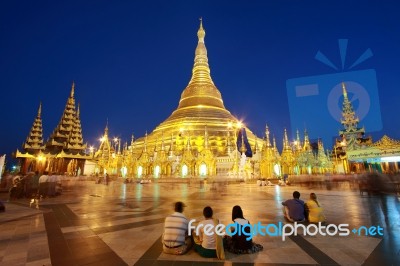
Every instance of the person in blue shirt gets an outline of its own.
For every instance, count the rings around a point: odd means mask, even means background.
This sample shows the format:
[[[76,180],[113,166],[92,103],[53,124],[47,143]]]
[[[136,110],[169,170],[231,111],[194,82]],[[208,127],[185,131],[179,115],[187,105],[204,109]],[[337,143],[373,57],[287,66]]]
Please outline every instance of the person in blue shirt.
[[[303,200],[300,200],[300,194],[298,191],[294,191],[293,194],[293,199],[292,199],[287,200],[281,203],[284,207],[284,214],[285,218],[291,222],[304,222],[305,220],[305,205]]]

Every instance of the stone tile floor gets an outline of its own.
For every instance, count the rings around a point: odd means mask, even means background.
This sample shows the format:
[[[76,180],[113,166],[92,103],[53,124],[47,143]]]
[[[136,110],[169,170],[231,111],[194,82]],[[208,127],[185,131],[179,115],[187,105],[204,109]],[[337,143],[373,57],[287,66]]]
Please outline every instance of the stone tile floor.
[[[0,265],[132,265],[341,265],[400,265],[400,211],[399,196],[391,194],[362,195],[346,186],[331,189],[288,186],[259,187],[254,184],[219,184],[200,188],[198,182],[190,184],[156,183],[143,185],[134,183],[111,182],[108,186],[88,181],[71,181],[64,184],[64,193],[54,198],[47,198],[40,201],[39,209],[29,207],[29,199],[21,199],[6,203],[6,212],[0,214]],[[230,224],[231,209],[235,205],[241,205],[246,218],[253,224],[285,224],[282,214],[281,201],[292,197],[293,190],[301,191],[303,201],[307,199],[310,192],[316,192],[324,209],[329,224],[338,225],[344,223],[349,224],[349,229],[380,225],[383,229],[383,236],[359,235],[352,232],[347,236],[298,235],[288,237],[283,241],[281,236],[255,236],[254,241],[263,245],[265,249],[257,254],[245,255],[237,255],[226,252],[226,261],[202,258],[192,250],[181,257],[162,253],[161,237],[165,216],[171,213],[174,201],[184,201],[187,206],[184,213],[190,219],[202,220],[202,209],[208,205],[213,208],[215,217],[219,218],[221,223]],[[2,192],[0,199],[6,202],[8,194]]]

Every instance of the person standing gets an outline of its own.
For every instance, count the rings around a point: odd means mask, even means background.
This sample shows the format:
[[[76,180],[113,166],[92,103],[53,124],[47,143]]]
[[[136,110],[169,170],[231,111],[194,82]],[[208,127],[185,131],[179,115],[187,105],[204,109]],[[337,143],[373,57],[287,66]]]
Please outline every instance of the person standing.
[[[291,222],[304,222],[305,220],[305,208],[304,201],[300,199],[300,194],[298,191],[294,191],[293,194],[293,199],[292,199],[287,200],[281,203],[284,207],[284,214],[285,218]]]
[[[185,254],[192,246],[192,242],[191,238],[188,234],[188,219],[183,215],[183,211],[185,204],[179,201],[175,203],[174,213],[166,217],[164,227],[164,232],[162,236],[163,252],[170,254],[174,254],[179,255]]]

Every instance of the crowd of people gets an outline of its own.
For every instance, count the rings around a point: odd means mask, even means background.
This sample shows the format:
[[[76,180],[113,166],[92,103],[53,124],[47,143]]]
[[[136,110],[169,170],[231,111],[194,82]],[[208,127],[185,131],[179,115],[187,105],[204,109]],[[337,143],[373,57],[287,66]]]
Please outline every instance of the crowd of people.
[[[250,236],[249,238],[251,228],[249,220],[244,217],[242,208],[236,204],[232,209],[232,222],[245,230],[245,233],[238,233],[231,228],[232,234],[226,234],[222,236],[209,229],[214,228],[216,229],[219,224],[219,220],[214,217],[213,209],[207,205],[203,210],[204,219],[197,224],[197,230],[190,231],[189,221],[183,213],[185,205],[183,202],[176,202],[174,208],[175,212],[165,218],[164,231],[162,236],[163,252],[170,254],[181,255],[186,253],[193,247],[196,252],[201,256],[207,258],[214,258],[225,259],[225,251],[237,254],[251,254],[263,250],[263,246],[254,242]],[[326,221],[322,208],[315,193],[311,193],[308,202],[301,201],[299,191],[293,191],[293,198],[282,202],[284,216],[288,222],[296,222],[325,223]]]
[[[9,200],[24,198],[49,197],[60,195],[62,191],[61,177],[57,175],[51,173],[45,172],[41,175],[37,172],[30,172],[25,175],[20,174],[14,175],[6,175],[1,186],[9,191]]]

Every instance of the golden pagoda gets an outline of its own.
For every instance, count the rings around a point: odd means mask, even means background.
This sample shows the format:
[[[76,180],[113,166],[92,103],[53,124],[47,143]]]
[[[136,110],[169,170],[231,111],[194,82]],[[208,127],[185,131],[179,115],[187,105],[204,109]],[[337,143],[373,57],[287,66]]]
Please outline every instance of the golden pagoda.
[[[294,153],[285,128],[282,156],[278,151],[275,138],[273,136],[273,145],[271,145],[268,126],[266,126],[265,141],[254,134],[225,108],[221,93],[212,80],[205,43],[205,32],[201,19],[197,35],[198,39],[190,81],[182,93],[176,110],[150,133],[146,132],[145,136],[137,139],[132,138],[130,145],[125,145],[121,151],[113,148],[108,139],[108,129],[107,126],[99,149],[92,158],[96,161],[97,174],[102,174],[106,172],[112,175],[137,178],[159,178],[174,177],[187,178],[222,177],[246,179],[265,178],[275,178],[280,177],[284,174],[299,174],[300,170],[294,171],[297,162],[296,158],[302,154],[313,155],[307,133],[305,137],[305,147],[301,146],[298,133]],[[312,168],[318,161],[314,160]]]
[[[287,131],[288,130],[284,129],[283,149],[282,151],[281,158],[282,174],[292,175],[294,172],[294,166],[295,160],[291,145],[290,144],[288,138]]]
[[[137,158],[137,168],[133,174],[137,176],[139,172],[146,176],[181,176],[204,176],[226,174],[233,171],[233,166],[238,155],[236,149],[232,147],[232,142],[235,146],[238,127],[242,127],[240,121],[225,108],[220,91],[216,87],[211,77],[205,42],[205,32],[201,19],[200,26],[197,32],[198,41],[196,49],[191,79],[181,95],[177,109],[163,122],[156,127],[152,132],[144,137],[137,139],[129,149],[132,150],[132,156]],[[246,128],[249,141],[254,147],[256,142],[262,143],[261,139],[256,138],[252,132]],[[168,151],[168,157],[160,158],[159,153]],[[164,137],[171,136],[171,138]]]

